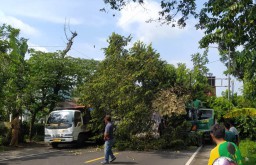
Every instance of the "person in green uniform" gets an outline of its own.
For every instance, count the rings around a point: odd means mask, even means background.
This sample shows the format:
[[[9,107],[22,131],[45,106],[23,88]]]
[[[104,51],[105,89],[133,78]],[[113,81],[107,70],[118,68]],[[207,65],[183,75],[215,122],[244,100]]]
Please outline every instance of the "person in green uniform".
[[[210,133],[213,140],[217,145],[214,149],[211,150],[210,157],[208,163],[208,165],[213,165],[214,161],[220,157],[227,157],[231,159],[237,163],[239,165],[243,165],[241,153],[238,147],[233,142],[229,142],[225,141],[225,128],[222,126],[218,124],[215,124],[211,129],[211,133]]]
[[[202,102],[199,100],[197,99],[193,101],[193,108],[198,110],[201,106],[202,108]]]
[[[224,122],[225,132],[225,140],[229,142],[232,142],[236,144],[236,137],[234,133],[228,130],[230,129],[230,124],[226,122]]]

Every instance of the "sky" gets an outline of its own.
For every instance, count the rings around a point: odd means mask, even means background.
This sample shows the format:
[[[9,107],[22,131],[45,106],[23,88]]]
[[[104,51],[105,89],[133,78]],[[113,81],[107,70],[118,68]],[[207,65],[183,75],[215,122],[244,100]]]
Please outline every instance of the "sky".
[[[197,30],[194,26],[197,20],[193,19],[188,20],[186,28],[173,27],[166,25],[161,25],[157,22],[149,23],[145,22],[151,18],[157,18],[160,7],[158,0],[147,0],[143,6],[134,3],[128,4],[122,11],[113,11],[101,0],[74,0],[76,1],[64,0],[1,0],[0,11],[0,25],[4,23],[8,24],[20,29],[20,36],[28,39],[29,47],[46,52],[50,52],[64,49],[67,42],[64,30],[64,24],[69,25],[66,31],[75,31],[79,34],[75,39],[69,55],[76,57],[88,59],[103,60],[104,56],[102,48],[107,47],[107,38],[114,32],[124,36],[131,35],[133,38],[131,44],[139,40],[147,44],[151,44],[156,51],[160,53],[160,58],[171,64],[177,65],[177,63],[186,63],[188,68],[192,68],[191,55],[198,52],[202,53],[204,51],[199,48],[199,41],[204,35],[203,31]],[[218,50],[215,48],[209,48],[209,63],[207,66],[212,74],[218,78],[228,78],[222,73],[227,69],[219,60]],[[241,93],[242,83],[233,78],[235,86],[235,92]],[[220,96],[222,91],[228,88],[217,88],[217,95]],[[224,80],[222,85],[227,86],[227,80]],[[101,8],[106,8],[106,12],[100,12]],[[217,80],[217,85],[221,84],[221,80]],[[67,33],[69,37],[71,35]]]

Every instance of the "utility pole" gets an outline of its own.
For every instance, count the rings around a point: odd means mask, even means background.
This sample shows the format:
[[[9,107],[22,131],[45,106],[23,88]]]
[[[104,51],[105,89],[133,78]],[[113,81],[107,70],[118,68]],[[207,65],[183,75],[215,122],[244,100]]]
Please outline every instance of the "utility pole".
[[[232,99],[234,96],[234,80],[232,80]]]
[[[230,48],[229,46],[228,57],[228,100],[230,100]]]

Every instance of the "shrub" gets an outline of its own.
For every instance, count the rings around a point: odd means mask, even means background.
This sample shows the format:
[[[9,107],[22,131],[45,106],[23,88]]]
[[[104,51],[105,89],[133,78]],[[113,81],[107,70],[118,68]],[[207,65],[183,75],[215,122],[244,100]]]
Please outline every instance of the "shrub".
[[[35,124],[33,129],[35,129],[33,131],[35,134],[36,135],[44,136],[44,124],[37,123]]]
[[[256,118],[254,117],[246,116],[242,116],[236,119],[237,127],[237,128],[240,132],[240,134],[239,134],[241,139],[246,139],[248,138],[252,140],[256,140]]]
[[[186,148],[186,144],[185,144],[184,140],[178,139],[177,140],[173,140],[171,141],[169,146],[170,148],[175,150],[184,149]]]
[[[11,127],[9,122],[1,122],[0,124],[0,128],[1,136],[0,134],[1,141],[0,145],[8,145],[10,143],[11,137]]]
[[[117,150],[122,151],[126,150],[130,148],[130,142],[124,141],[118,141],[115,143],[115,148],[116,146]]]
[[[256,159],[256,142],[248,140],[244,140],[240,142],[239,147],[240,150],[243,158],[244,158],[244,165],[255,165]]]

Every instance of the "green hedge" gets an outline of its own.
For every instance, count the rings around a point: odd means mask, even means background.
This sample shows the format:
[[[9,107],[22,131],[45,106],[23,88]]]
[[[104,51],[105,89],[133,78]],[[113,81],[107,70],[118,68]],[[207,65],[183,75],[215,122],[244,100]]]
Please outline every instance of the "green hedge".
[[[33,129],[32,128],[33,135],[38,135],[43,136],[44,134],[44,124],[36,123],[35,122]],[[29,132],[30,126],[28,122],[23,122],[22,126],[22,130],[24,135],[29,135]]]
[[[1,131],[0,140],[1,138],[0,143],[0,145],[8,145],[10,143],[11,137],[11,126],[9,122],[0,122],[0,133]]]
[[[11,127],[10,122],[0,122],[0,133],[1,131],[0,138],[0,145],[9,145],[11,138]],[[33,140],[38,141],[42,141],[44,138],[44,124],[35,123],[33,130]],[[20,142],[24,142],[24,137],[28,138],[29,134],[29,124],[27,122],[23,122],[21,127],[19,139]]]
[[[256,142],[254,141],[248,140],[244,140],[240,142],[239,147],[240,150],[243,158],[244,158],[244,165],[255,165],[256,163]]]

